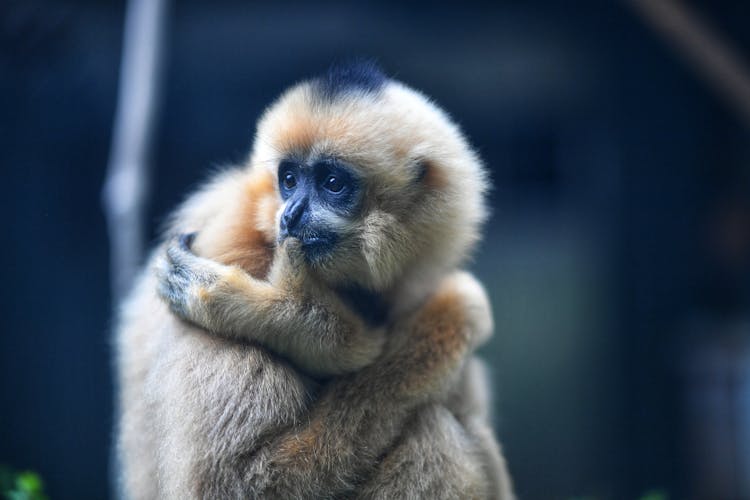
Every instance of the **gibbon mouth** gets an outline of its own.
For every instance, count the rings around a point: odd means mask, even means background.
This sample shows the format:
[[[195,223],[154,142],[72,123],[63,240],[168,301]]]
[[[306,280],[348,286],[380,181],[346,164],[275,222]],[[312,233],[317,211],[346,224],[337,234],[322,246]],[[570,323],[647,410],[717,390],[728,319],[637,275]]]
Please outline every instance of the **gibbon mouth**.
[[[330,239],[326,237],[313,236],[315,237],[302,238],[301,240],[302,246],[312,246],[328,244],[330,243]]]
[[[280,243],[289,238],[297,239],[300,243],[300,247],[307,258],[311,260],[331,252],[338,241],[337,235],[333,232],[317,232],[313,233],[309,232],[307,234],[296,232],[292,233],[287,231],[282,230],[279,236],[278,242]]]
[[[300,238],[301,248],[306,257],[312,260],[324,256],[332,251],[336,243],[336,238],[334,234],[327,234],[323,235],[319,234],[315,235],[304,236]]]
[[[279,235],[278,241],[280,243],[289,238],[291,238],[299,240],[302,247],[311,246],[309,247],[326,246],[333,246],[338,240],[337,235],[333,232],[309,232],[295,231],[293,232],[282,230]]]
[[[335,238],[328,236],[311,236],[300,239],[303,250],[307,250],[308,249],[316,251],[331,250],[335,243]]]
[[[314,260],[330,253],[334,248],[338,240],[337,234],[330,232],[303,235],[297,234],[290,234],[286,231],[282,231],[277,241],[280,245],[285,239],[292,238],[300,241],[300,247],[305,256],[309,260]]]

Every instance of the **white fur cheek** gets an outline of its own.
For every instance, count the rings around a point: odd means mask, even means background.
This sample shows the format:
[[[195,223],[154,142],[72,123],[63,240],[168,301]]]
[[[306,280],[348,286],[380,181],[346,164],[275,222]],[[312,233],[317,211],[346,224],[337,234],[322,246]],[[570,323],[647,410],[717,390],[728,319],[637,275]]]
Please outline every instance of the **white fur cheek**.
[[[287,204],[286,202],[282,202],[275,215],[275,224],[277,228],[278,228],[280,224],[281,218],[286,208]]]
[[[357,226],[357,224],[349,218],[339,215],[328,209],[320,209],[320,208],[314,212],[311,221],[316,227],[320,227],[337,233],[338,234],[343,233],[345,234],[351,232],[351,230]]]

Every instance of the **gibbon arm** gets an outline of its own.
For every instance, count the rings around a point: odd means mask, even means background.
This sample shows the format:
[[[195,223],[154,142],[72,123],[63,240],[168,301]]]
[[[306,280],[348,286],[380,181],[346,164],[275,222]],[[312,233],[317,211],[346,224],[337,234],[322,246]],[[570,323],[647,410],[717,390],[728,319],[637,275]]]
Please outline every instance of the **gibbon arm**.
[[[419,433],[465,431],[445,410],[436,410],[436,406],[457,383],[463,372],[462,368],[477,340],[488,335],[492,327],[489,305],[482,287],[467,273],[456,273],[446,279],[432,298],[413,317],[393,327],[383,356],[358,372],[339,378],[327,386],[306,420],[262,448],[246,465],[247,487],[261,497],[330,497],[356,490],[361,481],[375,473],[380,462],[396,448],[401,439],[408,439],[422,420],[441,423],[434,429],[418,429]],[[435,466],[431,471],[423,471],[431,477],[406,477],[406,482],[428,480],[435,484],[445,483],[445,495],[457,488],[470,495],[487,489],[487,479],[480,472],[473,475],[451,474],[451,470]],[[466,439],[433,439],[435,457],[448,456],[465,467],[464,471],[482,471],[483,465],[477,447],[462,444]],[[438,411],[435,417],[419,417],[426,411]],[[398,497],[408,491],[403,483],[402,490],[390,492]],[[420,457],[429,463],[432,458]]]
[[[277,251],[272,273],[273,281],[255,279],[241,268],[222,264],[196,255],[190,251],[191,236],[183,236],[169,243],[164,258],[158,260],[155,270],[159,281],[159,293],[177,316],[201,327],[212,333],[226,337],[257,342],[276,353],[289,358],[302,369],[312,374],[335,375],[354,371],[372,362],[381,353],[384,340],[384,331],[366,327],[361,319],[338,303],[332,295],[322,291],[314,295],[302,292],[301,285],[304,270],[299,262],[300,256],[297,248],[287,245]]]
[[[482,456],[468,438],[459,435],[467,431],[438,404],[457,383],[469,354],[478,343],[488,337],[492,328],[490,308],[482,286],[467,273],[454,273],[444,280],[434,295],[413,315],[393,325],[384,353],[371,365],[335,380],[326,386],[306,419],[271,440],[256,444],[254,451],[231,462],[232,485],[211,484],[217,479],[205,478],[205,484],[213,491],[229,488],[259,497],[316,497],[336,495],[351,491],[368,478],[392,470],[394,464],[379,465],[384,457],[397,449],[409,456],[415,448],[454,460],[454,467],[437,467],[426,477],[418,478],[446,494],[457,491],[476,493],[487,489],[486,476],[476,473],[484,468]],[[232,297],[239,290],[225,274],[235,270],[191,254],[184,244],[169,248],[169,271],[161,277],[162,294],[174,309],[186,306],[193,319],[202,318],[204,328],[226,327],[233,317],[210,318],[219,311],[231,311],[232,307],[219,303],[217,309],[196,307],[188,302],[201,292],[182,293],[180,287],[209,287],[212,302],[223,300],[243,308],[249,307],[247,291],[243,290],[244,298]],[[242,286],[255,286],[274,297],[283,297],[286,292],[262,281],[251,279],[242,271]],[[423,421],[430,421],[449,434],[440,440],[429,440],[430,429],[419,429]],[[365,497],[384,492],[377,485],[369,484]],[[268,319],[256,317],[251,320],[265,325]],[[274,309],[263,309],[266,313],[279,314]],[[299,314],[309,314],[310,309],[300,309]],[[306,335],[315,335],[315,330],[307,330]],[[264,313],[256,309],[255,316]]]

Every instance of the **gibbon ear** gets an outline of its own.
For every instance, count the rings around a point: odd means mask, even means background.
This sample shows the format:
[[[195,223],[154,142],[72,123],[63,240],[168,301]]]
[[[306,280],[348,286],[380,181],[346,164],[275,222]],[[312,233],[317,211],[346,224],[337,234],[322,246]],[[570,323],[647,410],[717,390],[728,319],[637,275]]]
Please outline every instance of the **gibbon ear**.
[[[446,185],[445,179],[443,177],[443,173],[437,164],[431,160],[426,158],[422,158],[415,161],[416,169],[416,177],[415,182],[422,184],[428,188],[439,189]]]

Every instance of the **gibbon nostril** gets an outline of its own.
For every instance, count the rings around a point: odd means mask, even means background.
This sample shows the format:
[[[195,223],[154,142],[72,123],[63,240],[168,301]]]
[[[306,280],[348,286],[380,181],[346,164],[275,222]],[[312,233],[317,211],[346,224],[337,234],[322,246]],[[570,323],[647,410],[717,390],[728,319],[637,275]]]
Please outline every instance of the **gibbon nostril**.
[[[285,210],[282,216],[281,225],[284,228],[292,230],[296,228],[300,221],[304,212],[306,205],[306,199],[297,200],[290,203]]]

